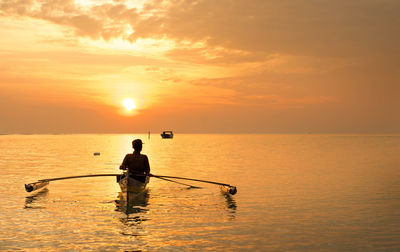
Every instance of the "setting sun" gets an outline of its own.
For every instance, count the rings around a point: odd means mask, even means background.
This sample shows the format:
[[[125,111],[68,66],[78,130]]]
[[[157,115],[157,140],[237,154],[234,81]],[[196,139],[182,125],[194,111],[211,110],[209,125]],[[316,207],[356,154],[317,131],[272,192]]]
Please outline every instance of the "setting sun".
[[[126,111],[130,112],[136,108],[136,104],[134,100],[131,98],[125,98],[122,103],[123,107],[127,110]]]

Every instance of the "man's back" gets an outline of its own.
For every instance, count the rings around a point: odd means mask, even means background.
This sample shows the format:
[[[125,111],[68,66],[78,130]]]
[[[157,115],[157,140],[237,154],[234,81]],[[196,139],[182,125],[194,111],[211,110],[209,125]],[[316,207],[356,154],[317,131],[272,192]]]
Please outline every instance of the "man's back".
[[[132,154],[127,154],[124,159],[122,165],[123,166],[128,168],[129,170],[130,176],[140,181],[144,181],[145,180],[145,176],[134,176],[139,174],[141,175],[150,173],[150,168],[148,158],[146,155],[134,153]]]

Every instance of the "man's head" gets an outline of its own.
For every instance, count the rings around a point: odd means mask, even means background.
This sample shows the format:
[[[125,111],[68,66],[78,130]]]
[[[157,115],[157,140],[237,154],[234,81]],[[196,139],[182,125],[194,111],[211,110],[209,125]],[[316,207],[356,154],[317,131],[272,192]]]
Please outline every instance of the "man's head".
[[[140,152],[142,149],[142,143],[141,139],[136,139],[132,141],[132,146],[133,148],[136,152]]]

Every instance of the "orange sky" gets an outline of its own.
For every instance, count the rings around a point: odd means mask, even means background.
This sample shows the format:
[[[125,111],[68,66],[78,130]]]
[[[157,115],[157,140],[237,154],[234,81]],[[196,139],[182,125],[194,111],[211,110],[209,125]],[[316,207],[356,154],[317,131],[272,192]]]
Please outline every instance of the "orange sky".
[[[48,1],[2,0],[0,6],[0,133],[125,133],[158,132],[167,129],[185,133],[400,133],[400,2],[396,0],[331,1],[243,0],[164,1],[160,0],[115,1],[76,0]],[[128,97],[136,101],[136,109],[130,115],[122,108],[122,100]]]

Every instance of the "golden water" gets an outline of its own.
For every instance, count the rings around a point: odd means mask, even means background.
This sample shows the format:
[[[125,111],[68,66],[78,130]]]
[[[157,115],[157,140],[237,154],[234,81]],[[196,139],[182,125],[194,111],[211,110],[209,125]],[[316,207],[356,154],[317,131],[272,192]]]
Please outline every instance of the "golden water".
[[[0,136],[0,250],[66,250],[121,251],[125,250],[162,251],[208,250],[233,251],[242,250],[273,251],[400,251],[400,136],[278,135],[186,135],[176,134],[174,139],[163,139],[158,135],[132,135],[6,135]],[[24,184],[45,178],[102,173],[118,173],[119,164],[126,153],[131,151],[131,141],[135,138],[142,138],[145,143],[143,153],[149,156],[152,174],[179,176],[217,181],[237,185],[238,193],[233,196],[221,193],[216,185],[180,181],[203,187],[199,189],[188,189],[184,186],[152,178],[145,195],[133,203],[128,212],[118,206],[119,188],[114,177],[84,178],[51,182],[47,189],[38,194],[29,194],[24,191]],[[100,156],[94,156],[93,152],[100,152]]]

